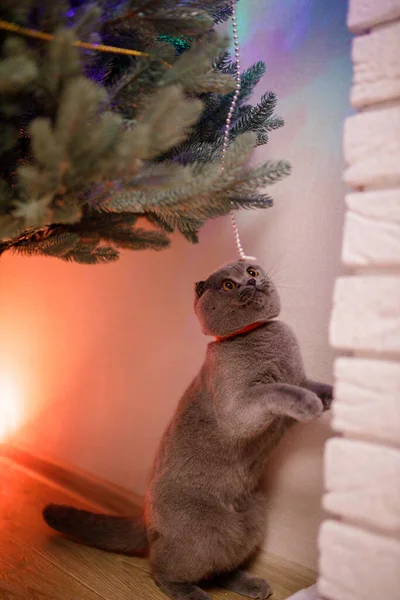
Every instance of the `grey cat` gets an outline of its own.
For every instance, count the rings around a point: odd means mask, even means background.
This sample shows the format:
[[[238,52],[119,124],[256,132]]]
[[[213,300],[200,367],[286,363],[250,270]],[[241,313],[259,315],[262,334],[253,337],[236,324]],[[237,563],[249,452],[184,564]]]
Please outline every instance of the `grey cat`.
[[[150,547],[150,560],[155,581],[166,594],[176,600],[209,600],[211,596],[198,585],[208,581],[251,598],[267,598],[272,590],[266,581],[240,569],[258,549],[263,539],[266,516],[266,494],[263,488],[263,470],[267,457],[292,423],[312,421],[331,405],[332,387],[306,378],[296,338],[287,325],[276,319],[280,311],[280,300],[274,284],[260,266],[240,261],[220,268],[205,281],[196,284],[195,310],[204,333],[218,338],[209,344],[204,364],[182,398],[160,444],[150,479],[142,518],[138,519],[95,514],[60,505],[49,505],[43,510],[44,518],[51,527],[91,546],[118,552],[138,552]]]

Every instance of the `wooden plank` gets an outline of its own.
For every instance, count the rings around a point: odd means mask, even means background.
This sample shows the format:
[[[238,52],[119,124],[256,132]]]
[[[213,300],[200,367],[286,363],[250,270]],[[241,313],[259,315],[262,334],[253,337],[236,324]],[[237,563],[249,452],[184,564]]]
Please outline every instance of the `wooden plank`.
[[[300,590],[308,587],[316,582],[317,575],[313,570],[297,564],[280,556],[269,553],[261,553],[251,570],[257,575],[268,580],[273,590],[273,595],[270,600],[283,600]],[[226,595],[221,594],[220,599],[226,599]]]
[[[2,600],[106,600],[105,596],[95,592],[74,577],[65,573],[62,569],[56,567],[37,553],[10,537],[1,539],[0,552],[1,574],[0,579],[0,596]],[[3,569],[3,565],[10,565],[11,562],[14,568]]]
[[[349,4],[347,24],[350,30],[355,33],[362,33],[368,31],[370,28],[380,24],[393,21],[400,18],[400,4],[399,0],[349,0]]]
[[[32,560],[25,552],[19,552],[13,553],[10,545],[8,545],[9,536],[2,536],[0,539],[0,580],[5,580],[13,573],[31,564]]]
[[[0,473],[1,479],[6,481],[6,489],[2,499],[0,525],[0,534],[2,538],[16,539],[26,549],[37,553],[41,559],[88,586],[99,595],[111,600],[119,600],[138,597],[138,591],[145,598],[151,600],[165,600],[165,596],[158,590],[150,575],[148,563],[144,558],[119,556],[83,546],[54,533],[46,526],[41,517],[41,510],[47,502],[70,503],[83,508],[92,508],[85,503],[72,500],[60,489],[50,487],[43,481],[33,479],[25,472],[3,462]],[[73,599],[80,598],[79,594]]]
[[[99,581],[106,584],[108,580],[104,570],[118,572],[117,578],[127,579],[133,567],[148,574],[150,570],[148,562],[144,557],[127,557],[104,552],[75,543],[52,531],[44,522],[41,515],[42,508],[49,502],[72,504],[80,508],[94,510],[90,504],[72,499],[60,488],[51,488],[45,481],[33,478],[26,472],[17,468],[11,463],[0,461],[0,476],[3,481],[2,498],[0,509],[0,532],[2,536],[9,535],[13,536],[26,545],[37,551],[45,558],[51,561],[56,565],[62,567],[67,563],[73,566],[74,574],[82,573],[84,579],[92,570],[92,561],[94,564],[93,569],[98,572]],[[133,592],[128,586],[126,592]]]

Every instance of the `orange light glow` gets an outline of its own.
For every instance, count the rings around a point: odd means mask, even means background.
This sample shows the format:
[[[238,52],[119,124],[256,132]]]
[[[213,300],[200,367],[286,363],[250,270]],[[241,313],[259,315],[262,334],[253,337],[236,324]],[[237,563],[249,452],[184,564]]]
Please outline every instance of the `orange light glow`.
[[[20,390],[17,379],[12,376],[12,375],[0,373],[0,442],[5,440],[17,430],[21,422],[22,414],[21,397]]]

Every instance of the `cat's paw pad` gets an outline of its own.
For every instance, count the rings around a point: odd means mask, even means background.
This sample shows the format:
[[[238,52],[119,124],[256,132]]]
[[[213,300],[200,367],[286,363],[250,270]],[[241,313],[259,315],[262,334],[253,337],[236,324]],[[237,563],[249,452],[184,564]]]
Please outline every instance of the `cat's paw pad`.
[[[301,422],[306,422],[314,419],[319,417],[323,412],[324,408],[323,401],[315,394],[313,392],[305,391],[301,396],[299,400],[296,404],[296,419]]]
[[[228,576],[222,584],[225,588],[235,592],[243,596],[256,599],[265,600],[271,596],[272,590],[267,581],[261,578],[254,576],[242,571],[239,571],[229,576]]]
[[[325,384],[323,387],[322,392],[320,395],[321,400],[323,404],[324,411],[326,411],[330,409],[332,404],[333,396],[333,387],[330,385]]]
[[[272,595],[272,590],[269,585],[267,581],[261,578],[255,577],[249,577],[247,583],[247,587],[246,596],[251,598],[260,599],[264,600],[268,598]]]
[[[197,588],[190,592],[189,593],[189,594],[185,596],[181,596],[182,600],[211,600],[211,598],[209,594],[199,588]]]

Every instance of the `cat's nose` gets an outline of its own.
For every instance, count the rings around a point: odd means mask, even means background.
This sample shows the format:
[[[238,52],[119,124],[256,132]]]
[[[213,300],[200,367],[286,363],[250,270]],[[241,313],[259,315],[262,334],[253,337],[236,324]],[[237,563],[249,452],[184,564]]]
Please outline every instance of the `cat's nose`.
[[[256,285],[256,280],[253,278],[252,278],[248,280],[247,285],[257,286]]]

